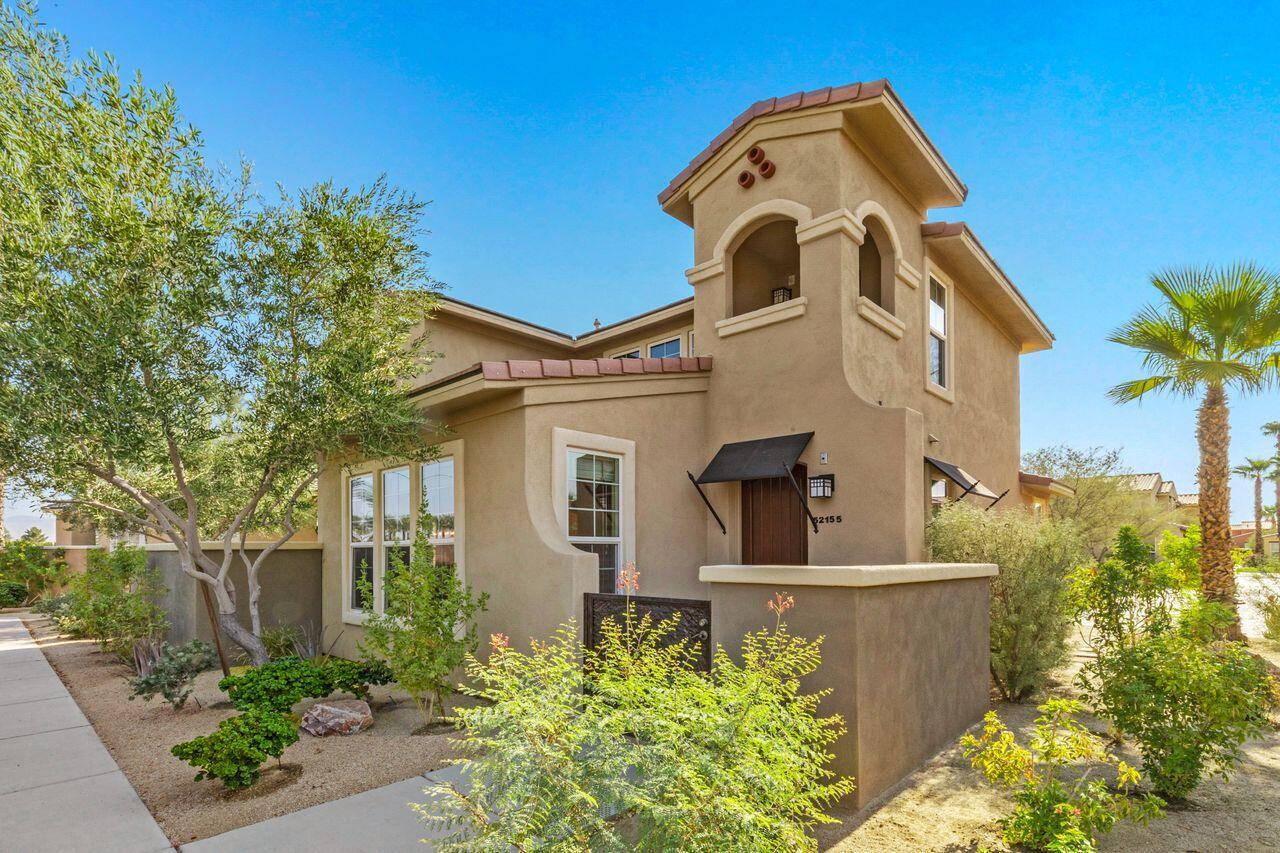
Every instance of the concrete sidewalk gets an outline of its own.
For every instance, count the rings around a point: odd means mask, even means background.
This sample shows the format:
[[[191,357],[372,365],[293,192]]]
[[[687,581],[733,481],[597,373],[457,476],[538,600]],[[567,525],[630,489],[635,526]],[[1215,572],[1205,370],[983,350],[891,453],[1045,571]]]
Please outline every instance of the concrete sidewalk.
[[[80,850],[107,853],[159,853],[173,848],[16,615],[3,613],[0,617],[0,848],[25,853],[73,853]]]
[[[414,778],[315,806],[184,845],[179,849],[185,853],[298,853],[364,853],[368,851],[426,851],[434,848],[419,841],[432,836],[408,804],[428,802],[431,798],[422,791],[431,782],[458,782],[461,774],[455,764]]]

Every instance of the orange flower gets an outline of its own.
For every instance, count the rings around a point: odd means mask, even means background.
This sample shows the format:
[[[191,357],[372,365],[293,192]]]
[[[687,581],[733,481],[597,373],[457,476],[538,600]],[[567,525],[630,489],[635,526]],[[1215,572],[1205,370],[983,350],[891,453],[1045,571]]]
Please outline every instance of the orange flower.
[[[635,563],[628,561],[619,572],[615,586],[615,592],[622,594],[631,594],[638,593],[640,586],[639,582],[640,572],[635,568]]]
[[[778,592],[767,604],[768,610],[780,616],[795,605],[795,601],[793,596],[786,593]]]
[[[509,638],[503,633],[496,633],[491,634],[490,641],[491,647],[496,650],[501,649],[505,649],[509,647]]]

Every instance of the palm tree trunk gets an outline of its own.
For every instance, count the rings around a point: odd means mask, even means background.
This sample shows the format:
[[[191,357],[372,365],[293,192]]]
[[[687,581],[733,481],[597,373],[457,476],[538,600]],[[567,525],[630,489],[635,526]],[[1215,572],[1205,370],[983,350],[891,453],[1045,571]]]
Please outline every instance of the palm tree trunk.
[[[1254,499],[1255,507],[1255,533],[1253,549],[1255,555],[1261,557],[1263,553],[1263,500],[1262,493],[1263,487],[1261,475],[1255,475]]]
[[[1202,592],[1208,600],[1215,601],[1227,607],[1235,617],[1227,630],[1228,638],[1241,639],[1241,635],[1235,592],[1235,583],[1229,515],[1229,412],[1224,388],[1215,384],[1207,390],[1197,417],[1197,439],[1200,456],[1198,475],[1200,494],[1199,510],[1202,540],[1200,562]]]

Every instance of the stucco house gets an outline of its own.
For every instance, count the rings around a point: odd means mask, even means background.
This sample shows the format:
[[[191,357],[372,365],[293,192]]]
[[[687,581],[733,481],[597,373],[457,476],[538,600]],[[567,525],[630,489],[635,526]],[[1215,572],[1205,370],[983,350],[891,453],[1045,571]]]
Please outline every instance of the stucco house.
[[[658,194],[661,210],[693,228],[694,255],[685,273],[691,297],[575,336],[449,298],[427,322],[438,357],[408,393],[441,425],[439,460],[417,467],[386,459],[329,471],[319,486],[318,535],[323,548],[323,622],[344,627],[338,653],[353,653],[364,609],[380,606],[383,567],[413,539],[419,495],[428,498],[437,553],[492,599],[479,628],[518,637],[545,636],[561,621],[582,614],[584,593],[612,592],[619,567],[636,562],[644,595],[707,599],[706,566],[902,564],[925,560],[924,529],[933,504],[946,498],[1012,505],[1031,502],[1019,480],[1019,362],[1022,355],[1050,348],[1054,336],[965,223],[928,221],[932,209],[962,205],[968,190],[885,80],[766,99],[746,109]],[[361,601],[352,575],[370,566],[374,601]]]

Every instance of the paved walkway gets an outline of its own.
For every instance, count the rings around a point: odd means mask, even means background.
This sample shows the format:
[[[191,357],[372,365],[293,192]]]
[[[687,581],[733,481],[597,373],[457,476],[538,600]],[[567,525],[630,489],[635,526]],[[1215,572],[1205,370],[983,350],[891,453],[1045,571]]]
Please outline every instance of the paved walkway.
[[[159,853],[173,848],[16,615],[0,613],[0,849],[24,853],[73,853],[80,850],[101,853]]]
[[[429,851],[433,847],[419,840],[431,836],[408,804],[430,801],[423,789],[430,781],[457,782],[460,775],[457,766],[449,766],[414,778],[315,806],[184,845],[179,849],[185,853],[312,853],[319,850],[329,853],[364,853],[369,850],[388,851]]]

